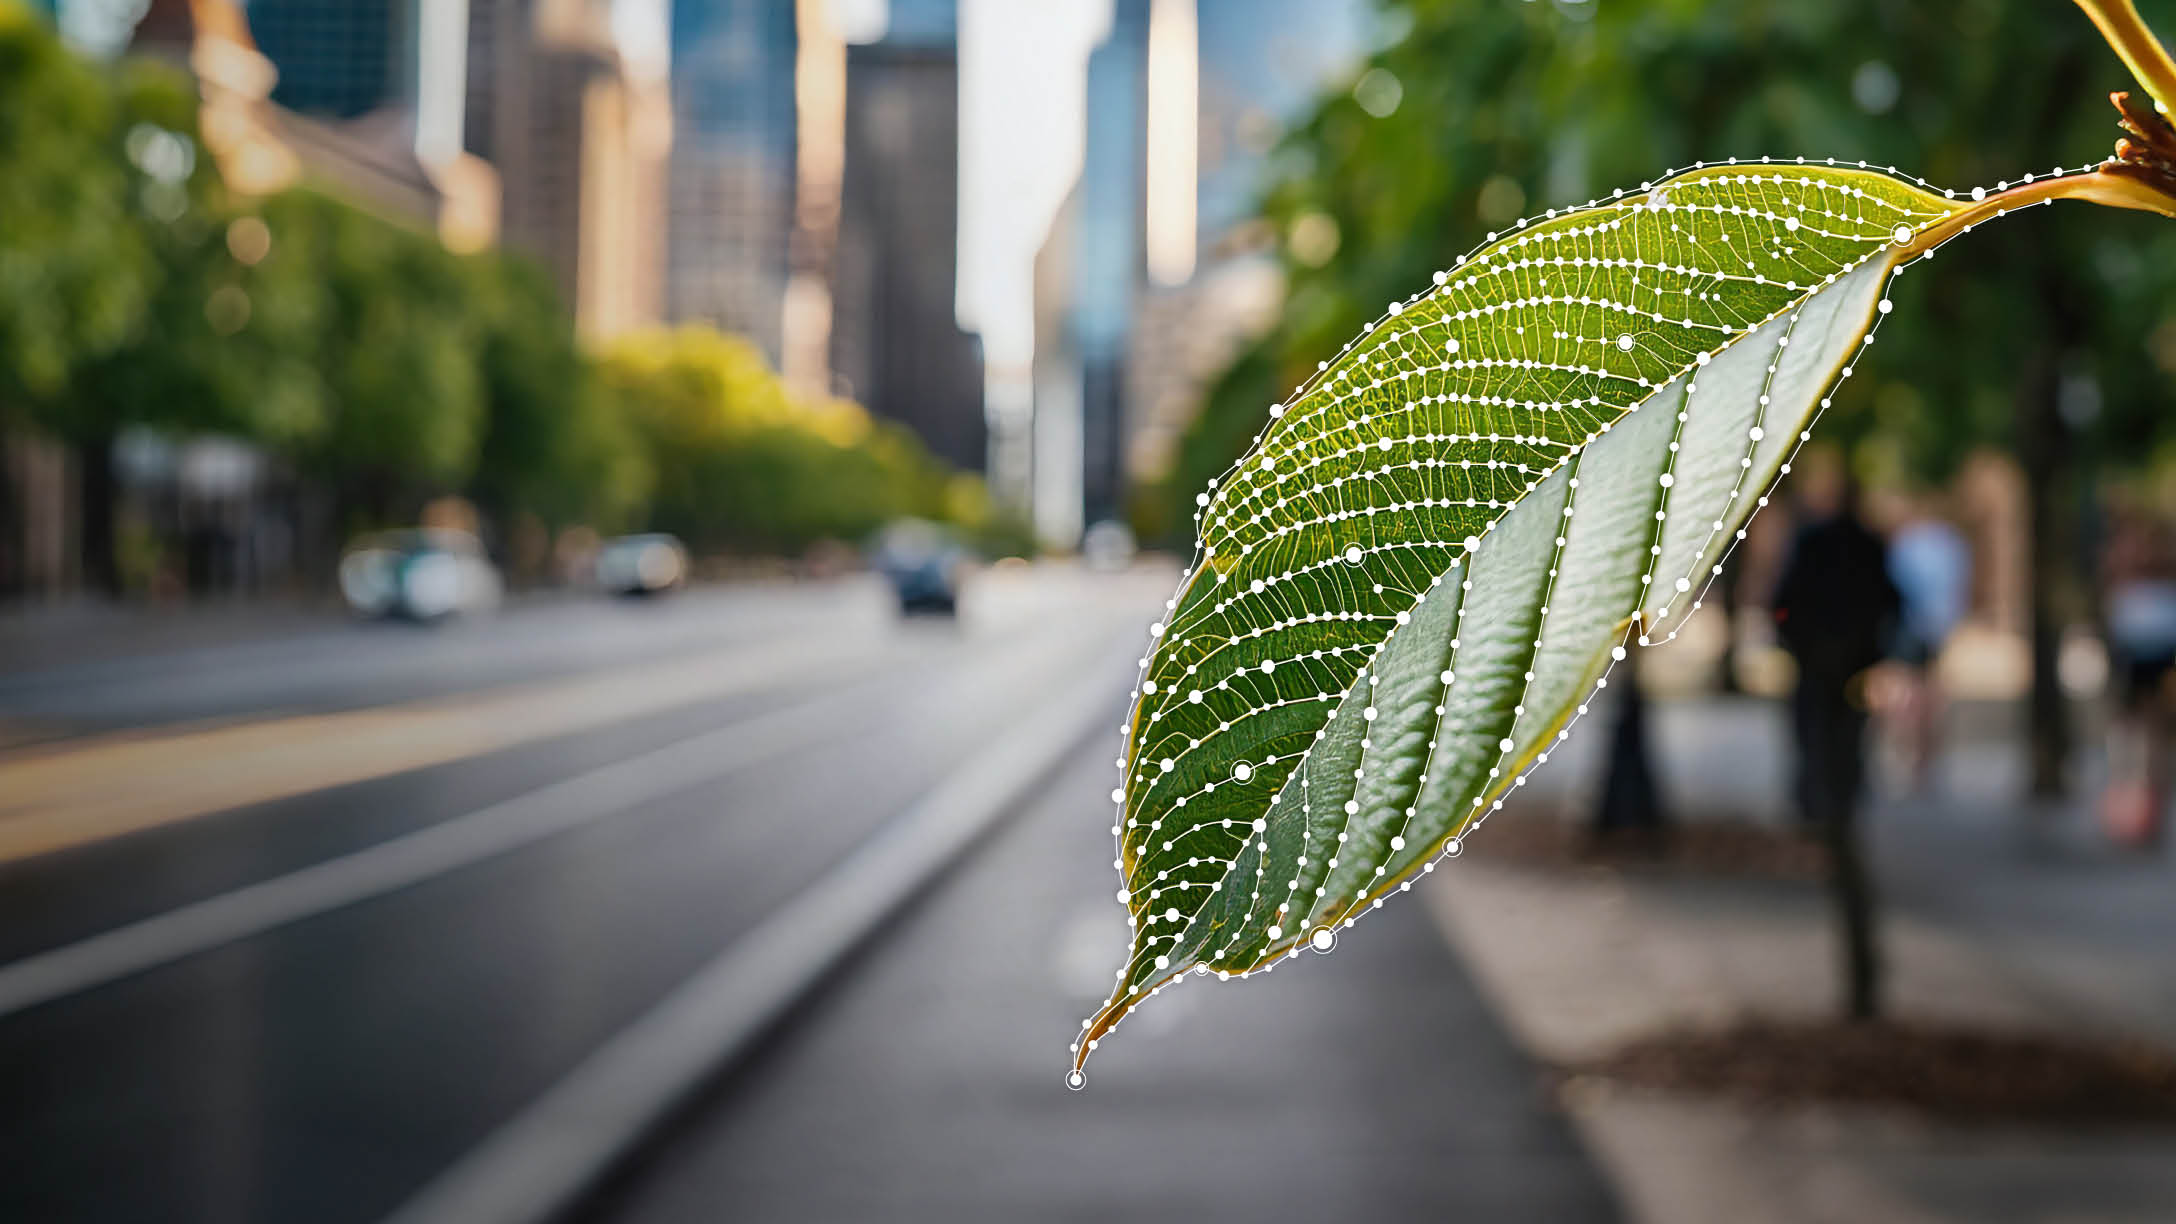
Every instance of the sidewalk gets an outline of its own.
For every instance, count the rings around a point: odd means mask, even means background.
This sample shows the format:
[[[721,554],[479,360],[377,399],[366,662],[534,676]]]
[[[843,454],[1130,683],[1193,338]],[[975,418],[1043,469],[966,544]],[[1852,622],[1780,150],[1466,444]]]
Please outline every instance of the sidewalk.
[[[2176,871],[2167,855],[2137,859],[2104,848],[2078,812],[2033,817],[2018,802],[2017,753],[1997,737],[1956,745],[1933,798],[1882,798],[1869,810],[1889,961],[1889,999],[1895,1016],[2013,1030],[2138,1038],[2176,1049]],[[2164,1221],[2176,1217],[2176,1129],[2126,1131],[1947,1125],[1882,1111],[1826,1107],[1757,1112],[1724,1103],[1667,1099],[1588,1079],[1566,1084],[1566,1103],[1636,1219],[1660,1222]],[[1668,1025],[1713,1024],[1751,1014],[1813,1018],[1834,1008],[1834,951],[1827,903],[1818,882],[1701,878],[1679,872],[1533,868],[1494,860],[1478,849],[1424,893],[1435,915],[1520,1043],[1541,1060],[1571,1064]],[[1749,700],[1700,700],[1658,706],[1658,756],[1665,793],[1681,816],[1781,820],[1789,761],[1780,708]],[[1590,727],[1582,757],[1525,789],[1532,819],[1583,811],[1604,736]]]

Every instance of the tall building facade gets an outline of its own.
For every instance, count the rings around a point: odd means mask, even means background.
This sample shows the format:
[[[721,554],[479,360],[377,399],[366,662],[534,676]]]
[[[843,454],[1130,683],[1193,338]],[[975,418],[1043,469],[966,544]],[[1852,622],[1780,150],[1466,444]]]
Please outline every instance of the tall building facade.
[[[663,315],[667,168],[672,139],[664,0],[469,0],[469,85],[465,95],[468,148],[497,165],[502,182],[502,229],[507,243],[539,259],[551,270],[565,303],[584,334],[601,337],[656,323]]]
[[[1037,432],[1058,435],[1078,433],[1082,450],[1081,495],[1086,522],[1121,516],[1128,484],[1163,477],[1209,383],[1251,335],[1273,322],[1284,292],[1267,230],[1255,217],[1277,137],[1325,90],[1342,86],[1366,49],[1369,7],[1360,0],[1112,0],[1112,29],[1088,60],[1084,160],[1081,181],[1049,240],[1074,244],[1071,261],[1048,260],[1050,269],[1067,268],[1068,302],[1039,284]],[[1151,283],[1151,231],[1165,239],[1177,215],[1186,271],[1172,283]],[[1194,150],[1179,179],[1183,195],[1152,198],[1151,175],[1172,170],[1151,148],[1152,129],[1172,148]],[[1047,310],[1069,314],[1056,368],[1040,360],[1050,326],[1040,316]],[[1078,389],[1060,384],[1077,363]]]
[[[468,0],[151,0],[133,36],[138,48],[192,46],[205,34],[237,54],[187,60],[205,85],[206,130],[258,132],[248,144],[283,146],[279,156],[261,156],[254,165],[223,160],[230,184],[252,193],[277,189],[307,168],[311,178],[376,211],[426,222],[455,250],[478,250],[497,237],[499,200],[497,173],[463,148],[464,97],[468,64]]]
[[[795,72],[798,45],[795,4],[790,0],[679,0],[671,9],[671,93],[675,143],[669,174],[665,297],[668,318],[707,323],[750,337],[776,365],[781,360],[781,322],[794,217],[797,148]]]
[[[1080,408],[1083,467],[1081,482],[1086,522],[1121,516],[1126,482],[1125,467],[1127,356],[1133,336],[1136,304],[1145,282],[1144,228],[1146,143],[1146,77],[1150,0],[1113,0],[1112,26],[1107,39],[1091,53],[1086,72],[1087,116],[1077,224],[1072,335],[1081,370]]]
[[[833,366],[848,392],[878,415],[907,424],[944,460],[968,470],[985,470],[989,443],[980,342],[957,325],[959,84],[954,0],[895,0],[884,38],[848,49],[844,163],[839,239],[834,264]]]
[[[274,102],[301,113],[348,120],[400,102],[414,83],[417,0],[250,0],[244,5],[259,49],[280,71],[271,95]]]

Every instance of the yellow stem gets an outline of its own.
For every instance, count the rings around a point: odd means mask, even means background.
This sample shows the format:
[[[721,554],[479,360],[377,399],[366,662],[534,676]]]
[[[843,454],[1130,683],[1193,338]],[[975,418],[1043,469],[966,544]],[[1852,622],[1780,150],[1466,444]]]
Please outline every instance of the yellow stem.
[[[2176,104],[2176,63],[2139,17],[2132,0],[2075,0],[2092,20],[2135,77],[2156,101],[2163,113],[2169,113]]]
[[[1917,233],[1901,249],[1901,258],[1908,258],[1932,250],[1968,228],[2000,214],[2056,199],[2077,199],[2113,207],[2151,211],[2176,218],[2176,200],[2136,177],[2104,168],[2087,174],[2052,177],[1988,196],[1985,200],[1965,204],[1944,220]]]

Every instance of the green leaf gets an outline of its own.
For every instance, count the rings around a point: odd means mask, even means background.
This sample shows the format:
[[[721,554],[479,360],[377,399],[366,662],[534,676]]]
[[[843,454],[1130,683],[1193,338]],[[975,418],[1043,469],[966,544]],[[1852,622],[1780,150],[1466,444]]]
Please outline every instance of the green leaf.
[[[1089,1021],[1076,1052],[1076,1069],[1105,1032],[1156,988],[1190,969],[1241,975],[1316,945],[1449,852],[1561,738],[1629,634],[1661,636],[1699,606],[1699,594],[1887,305],[1884,286],[1898,264],[1990,208],[1944,198],[1878,172],[1762,163],[1699,169],[1597,206],[1561,212],[1489,245],[1389,312],[1281,406],[1245,457],[1199,498],[1200,557],[1155,634],[1130,722],[1119,828],[1133,949],[1109,1002]]]

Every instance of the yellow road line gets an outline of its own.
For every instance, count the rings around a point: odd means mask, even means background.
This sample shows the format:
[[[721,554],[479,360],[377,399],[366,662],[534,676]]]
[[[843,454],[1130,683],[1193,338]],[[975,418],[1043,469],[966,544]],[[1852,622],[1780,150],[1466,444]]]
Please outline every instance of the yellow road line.
[[[260,803],[444,763],[780,682],[805,679],[810,667],[856,662],[874,653],[874,641],[842,649],[815,637],[738,648],[497,691],[336,713],[291,716],[149,733],[129,733],[29,750],[0,760],[0,862],[14,861],[220,810]]]

